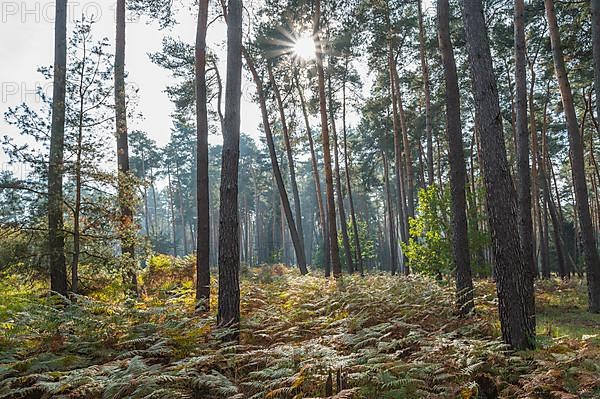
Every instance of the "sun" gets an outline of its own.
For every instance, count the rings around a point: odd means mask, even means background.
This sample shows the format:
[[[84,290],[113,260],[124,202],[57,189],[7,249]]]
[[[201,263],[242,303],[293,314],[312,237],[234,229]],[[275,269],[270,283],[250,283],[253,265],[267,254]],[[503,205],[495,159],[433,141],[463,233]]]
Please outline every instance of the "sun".
[[[314,40],[312,34],[307,32],[300,35],[295,38],[293,42],[292,50],[296,57],[300,59],[305,61],[310,60],[316,58],[316,50]]]

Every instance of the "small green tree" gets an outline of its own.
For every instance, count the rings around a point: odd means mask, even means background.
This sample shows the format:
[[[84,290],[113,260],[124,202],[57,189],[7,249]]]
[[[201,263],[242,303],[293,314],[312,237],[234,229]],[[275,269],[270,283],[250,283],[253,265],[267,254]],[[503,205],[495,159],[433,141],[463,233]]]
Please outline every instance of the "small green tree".
[[[437,185],[432,185],[419,191],[416,216],[409,221],[409,231],[410,237],[407,244],[402,243],[402,248],[413,270],[439,277],[452,271],[452,252],[451,248],[449,215],[450,201],[449,190],[440,190]]]

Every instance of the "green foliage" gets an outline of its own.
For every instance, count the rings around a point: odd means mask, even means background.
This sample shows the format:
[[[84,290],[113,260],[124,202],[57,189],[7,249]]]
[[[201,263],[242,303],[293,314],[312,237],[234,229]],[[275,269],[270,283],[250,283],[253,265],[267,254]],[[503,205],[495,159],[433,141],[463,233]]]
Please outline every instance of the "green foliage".
[[[222,338],[229,331],[214,329],[215,313],[194,314],[194,289],[186,285],[158,295],[145,295],[137,302],[107,297],[102,301],[79,296],[73,300],[43,296],[44,287],[20,286],[16,277],[3,280],[0,287],[6,295],[0,296],[0,399],[23,397],[149,398],[325,398],[325,385],[329,375],[339,370],[342,391],[332,398],[454,398],[471,392],[472,398],[485,381],[493,381],[502,398],[567,396],[591,399],[600,387],[598,379],[600,350],[597,342],[588,338],[548,337],[542,349],[535,352],[510,353],[498,339],[497,320],[494,285],[488,282],[477,282],[477,312],[466,322],[453,314],[454,293],[451,288],[441,287],[428,277],[416,276],[400,279],[386,275],[346,277],[337,283],[310,276],[301,277],[282,266],[250,269],[242,280],[242,323],[239,343],[223,343]],[[585,290],[582,282],[564,283],[553,281],[542,283],[539,297],[545,309],[558,301],[553,293],[559,291],[577,303],[585,302]],[[167,256],[150,258],[147,273],[179,270]]]
[[[419,191],[417,208],[415,217],[409,220],[409,230],[410,236],[408,244],[402,244],[403,250],[415,270],[434,276],[439,276],[452,273],[453,269],[451,210],[451,201],[449,185],[440,190],[438,185],[432,185]],[[477,276],[490,276],[490,266],[483,258],[482,251],[490,246],[491,240],[488,232],[482,231],[478,226],[485,221],[485,216],[473,210],[475,201],[480,203],[484,200],[483,188],[475,194],[469,193],[468,197],[470,208],[468,214],[468,230],[469,247],[471,258],[471,268]]]
[[[357,220],[357,226],[361,249],[361,254],[363,262],[375,259],[376,257],[375,237],[370,236],[366,222],[361,220]],[[349,242],[355,265],[357,261],[356,256],[357,251],[355,243],[354,232],[350,217],[347,221],[347,227]],[[343,248],[343,238],[340,230],[338,237],[338,244],[340,248]],[[345,256],[341,256],[340,259],[343,265],[346,266],[346,260]]]
[[[418,203],[415,217],[409,220],[409,230],[410,236],[408,244],[402,244],[403,251],[408,258],[413,269],[427,274],[438,276],[450,273],[453,267],[449,217],[450,207],[450,195],[448,189],[440,190],[437,185],[432,185],[419,191],[418,196]]]

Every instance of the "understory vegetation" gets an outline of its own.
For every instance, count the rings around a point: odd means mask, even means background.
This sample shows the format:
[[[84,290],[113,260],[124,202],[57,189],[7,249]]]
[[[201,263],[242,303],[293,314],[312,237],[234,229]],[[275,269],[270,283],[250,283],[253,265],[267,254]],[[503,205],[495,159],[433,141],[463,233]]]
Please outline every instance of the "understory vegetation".
[[[475,282],[476,311],[467,321],[454,314],[454,286],[448,281],[440,281],[421,275],[402,277],[372,274],[366,277],[347,276],[337,281],[300,275],[281,265],[253,268],[243,271],[241,285],[242,320],[239,343],[222,340],[229,331],[215,328],[215,312],[199,315],[194,313],[193,259],[178,259],[162,256],[151,258],[141,278],[141,299],[123,299],[121,287],[109,286],[69,300],[48,296],[46,287],[34,282],[24,286],[17,277],[3,279],[0,305],[0,398],[326,398],[598,398],[600,391],[600,316],[586,313],[586,282],[576,278],[566,282],[557,279],[537,282],[538,350],[513,352],[501,341],[494,284],[486,279]]]

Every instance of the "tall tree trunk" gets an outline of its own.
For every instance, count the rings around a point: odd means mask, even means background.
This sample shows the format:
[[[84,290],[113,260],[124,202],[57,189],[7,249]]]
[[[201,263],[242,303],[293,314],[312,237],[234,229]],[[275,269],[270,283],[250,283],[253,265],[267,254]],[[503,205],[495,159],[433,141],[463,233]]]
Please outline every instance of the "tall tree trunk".
[[[172,239],[173,251],[173,257],[177,257],[178,253],[177,252],[177,245],[176,226],[175,211],[173,195],[173,189],[171,181],[171,177],[170,164],[168,161],[167,163],[168,193],[169,205],[171,216]]]
[[[148,199],[148,192],[146,179],[145,154],[142,148],[141,155],[141,177],[143,184],[143,189],[142,196],[143,194],[144,217],[144,223],[145,228],[146,236],[150,237],[151,235],[150,231],[151,227],[150,216],[149,212]]]
[[[453,253],[454,257],[457,300],[458,308],[461,314],[468,314],[474,309],[473,296],[473,285],[471,273],[465,190],[466,170],[461,125],[459,89],[455,60],[450,36],[449,23],[449,0],[438,0],[437,7],[438,29],[438,36],[441,58],[444,69],[446,109],[446,127],[449,146],[450,181],[452,205],[452,211]]]
[[[226,84],[221,177],[220,197],[219,242],[219,263],[218,326],[238,328],[240,317],[240,299],[239,276],[240,259],[239,246],[238,183],[240,116],[242,53],[242,0],[228,0],[227,15],[227,61]],[[237,339],[238,334],[234,333],[228,339]]]
[[[594,89],[596,96],[596,118],[600,119],[600,0],[590,0],[591,4],[592,33],[592,45],[594,65]]]
[[[200,0],[196,34],[195,53],[196,115],[197,137],[197,214],[196,269],[197,284],[196,289],[196,309],[203,311],[208,311],[210,307],[210,211],[209,190],[208,129],[207,91],[206,76],[206,44],[207,22],[209,9],[207,0]]]
[[[427,61],[426,48],[425,33],[422,9],[422,0],[417,0],[417,5],[419,28],[420,57],[423,82],[426,116],[426,127],[427,155],[428,185],[434,184],[434,170],[433,149],[432,116],[430,92],[429,70]]]
[[[505,342],[515,348],[531,348],[535,346],[535,312],[532,274],[525,264],[517,230],[517,203],[515,190],[510,174],[503,134],[496,79],[494,73],[481,0],[465,0],[462,8],[471,73],[477,120],[480,130],[480,137],[482,168],[486,191],[488,215],[493,245],[502,336]]]
[[[515,115],[516,140],[517,152],[518,185],[519,231],[525,265],[533,275],[537,276],[537,269],[535,263],[535,243],[533,234],[532,219],[531,179],[529,165],[529,134],[527,118],[527,87],[526,64],[525,21],[524,12],[525,8],[524,0],[515,0],[514,13],[515,72],[516,92]]]
[[[562,52],[559,29],[552,0],[544,0],[549,29],[556,76],[559,84],[567,126],[572,166],[572,176],[578,215],[582,236],[584,254],[587,271],[589,310],[595,313],[600,313],[600,259],[598,255],[590,213],[584,163],[583,144],[578,125],[569,81]]]
[[[395,227],[393,209],[391,195],[391,189],[389,179],[389,171],[387,159],[386,155],[384,151],[382,151],[382,156],[384,168],[385,191],[387,208],[387,214],[389,229],[389,239],[390,257],[391,261],[390,270],[392,275],[396,274],[398,267],[398,263],[397,244],[395,236],[396,229]]]
[[[547,120],[547,112],[549,92],[547,90],[546,100],[544,104],[543,114],[542,137],[542,149],[541,154],[538,154],[538,164],[540,165],[539,174],[539,181],[541,185],[544,201],[549,210],[550,215],[553,228],[554,239],[557,255],[559,276],[564,279],[566,271],[566,258],[564,242],[562,236],[562,223],[552,198],[547,170],[548,163],[546,161],[547,144],[546,140]]]
[[[66,267],[63,208],[64,141],[66,68],[67,48],[66,36],[67,18],[67,0],[57,0],[55,14],[54,80],[53,86],[51,135],[48,176],[48,237],[49,265],[51,285],[51,290],[66,297],[67,291],[67,278]]]
[[[346,182],[348,193],[348,198],[350,209],[353,234],[358,270],[361,276],[363,276],[364,272],[362,256],[362,252],[358,228],[352,192],[350,161],[350,154],[348,150],[347,139],[346,116],[346,87],[348,68],[348,59],[346,56],[345,63],[344,78],[342,90],[342,118],[343,140],[345,171]]]
[[[183,247],[183,254],[184,256],[189,253],[188,246],[186,230],[185,216],[184,211],[184,204],[182,188],[180,171],[178,163],[176,161],[175,166],[175,176],[177,180],[177,196],[179,212],[179,218],[181,226],[181,235]]]
[[[79,88],[78,130],[76,144],[75,169],[75,201],[73,213],[73,250],[71,268],[71,292],[77,293],[79,280],[78,277],[78,270],[81,248],[81,231],[80,222],[82,199],[82,173],[83,131],[85,108],[84,104],[85,90],[83,86],[85,73],[84,70],[87,56],[86,49],[86,44],[84,41],[83,46],[83,59],[81,65]]]
[[[408,134],[408,129],[405,112],[404,113],[403,102],[399,83],[400,81],[395,61],[392,65],[392,70],[394,77],[394,84],[393,84],[395,95],[397,99],[398,113],[400,121],[400,127],[402,134],[402,143],[404,155],[406,178],[407,185],[406,192],[407,204],[406,221],[406,225],[405,227],[408,233],[408,219],[414,217],[415,213],[415,201],[414,196],[415,192],[414,175],[412,156]],[[406,239],[408,241],[408,234]]]
[[[539,172],[541,166],[539,163],[539,154],[534,97],[535,81],[536,77],[534,67],[534,60],[530,64],[530,70],[531,80],[528,100],[529,108],[530,132],[530,137],[532,149],[531,158],[532,185],[534,214],[537,226],[540,255],[540,266],[543,278],[547,278],[549,275],[547,232],[546,228],[547,224],[547,211],[546,204],[541,204],[540,197]],[[537,262],[535,262],[537,275]]]
[[[398,215],[400,222],[399,228],[401,235],[401,239],[406,245],[408,242],[408,211],[406,205],[406,193],[402,171],[402,164],[403,160],[401,146],[402,137],[400,135],[401,121],[399,116],[397,91],[395,89],[395,84],[396,76],[394,72],[395,68],[394,54],[391,34],[388,40],[388,63],[390,86],[390,94],[392,101],[392,119],[395,163],[394,161],[396,184],[398,191],[397,201]]]
[[[135,255],[134,250],[135,230],[131,205],[133,193],[129,181],[129,157],[125,81],[125,45],[126,11],[125,0],[117,0],[116,13],[116,32],[114,70],[115,88],[115,102],[118,172],[119,185],[118,190],[121,224],[120,222],[121,249],[125,264],[126,282],[127,289],[137,295],[137,278],[135,270]]]
[[[294,248],[299,269],[303,275],[308,273],[304,250],[292,213],[291,208],[279,165],[272,135],[262,81],[257,72],[252,58],[248,52],[243,49],[243,53],[256,85],[261,111],[263,126],[265,133],[274,176],[279,193],[282,207],[284,212]],[[282,243],[285,249],[285,240]]]
[[[354,267],[352,253],[350,246],[347,228],[347,220],[345,212],[339,164],[339,158],[338,141],[333,100],[333,94],[330,77],[328,80],[329,104],[329,109],[333,139],[334,157],[334,163],[337,199],[337,205],[339,212],[339,217],[342,234],[342,239],[347,265],[349,274],[354,274]]]
[[[299,95],[302,110],[309,142],[314,183],[315,183],[316,200],[318,205],[319,214],[319,218],[321,229],[324,246],[323,262],[326,276],[330,276],[331,262],[329,247],[329,240],[328,240],[326,215],[323,202],[323,199],[317,160],[314,145],[311,127],[310,128],[308,113],[304,96],[298,77],[296,75],[296,84]]]
[[[295,226],[296,227],[300,246],[303,253],[304,253],[304,236],[302,222],[301,205],[295,170],[295,166],[289,132],[288,126],[284,110],[284,105],[270,65],[268,62],[267,67],[270,81],[275,95],[281,121],[285,147],[289,169],[290,177],[290,183],[292,188],[292,192],[294,200]]]
[[[341,267],[339,255],[339,250],[337,238],[336,213],[334,197],[333,177],[327,109],[326,105],[325,80],[323,64],[323,47],[321,42],[320,33],[321,4],[320,0],[315,0],[315,7],[313,35],[316,51],[318,79],[319,104],[324,158],[324,165],[326,188],[327,218],[328,226],[328,236],[333,276],[337,278],[341,276]]]

